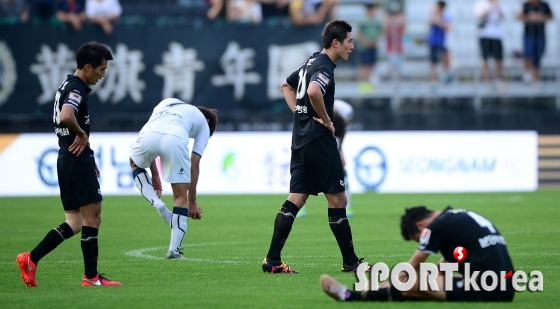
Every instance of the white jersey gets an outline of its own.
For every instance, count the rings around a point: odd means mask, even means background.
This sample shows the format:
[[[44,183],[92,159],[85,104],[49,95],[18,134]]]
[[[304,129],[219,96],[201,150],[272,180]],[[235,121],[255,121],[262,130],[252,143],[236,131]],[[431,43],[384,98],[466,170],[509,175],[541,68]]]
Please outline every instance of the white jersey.
[[[336,99],[334,101],[334,107],[336,111],[343,119],[346,125],[347,125],[352,121],[354,113],[353,108],[350,104],[342,100]]]
[[[208,143],[210,136],[210,130],[206,118],[197,107],[174,98],[169,98],[161,101],[154,109],[150,118],[139,133],[148,132],[156,132],[164,134],[173,135],[177,136],[184,140],[188,143],[190,138],[194,138],[194,142],[192,152],[196,153],[201,156]]]

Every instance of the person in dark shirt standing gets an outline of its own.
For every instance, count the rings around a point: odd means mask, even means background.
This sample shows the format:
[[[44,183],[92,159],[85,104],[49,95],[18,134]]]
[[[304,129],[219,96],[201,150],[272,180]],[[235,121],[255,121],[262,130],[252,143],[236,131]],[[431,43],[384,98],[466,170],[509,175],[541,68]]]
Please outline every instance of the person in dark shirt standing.
[[[98,272],[97,268],[98,252],[98,232],[101,221],[101,207],[102,197],[98,179],[99,175],[99,170],[94,158],[94,153],[89,144],[90,126],[90,120],[88,108],[88,95],[91,90],[87,84],[94,85],[105,76],[108,61],[113,59],[111,52],[105,45],[95,42],[91,42],[81,45],[76,54],[77,70],[61,84],[55,95],[53,119],[55,132],[58,136],[59,152],[57,163],[57,171],[61,198],[65,214],[66,220],[48,232],[44,238],[32,251],[19,254],[16,259],[17,264],[20,269],[22,281],[29,287],[36,287],[35,275],[38,262],[60,244],[81,231],[81,246],[83,254],[85,273],[82,279],[82,286],[121,286],[119,282],[109,280]]]
[[[270,248],[262,264],[263,271],[270,273],[298,273],[281,260],[281,251],[290,233],[295,217],[310,195],[317,195],[322,191],[327,199],[329,224],[339,246],[343,259],[342,272],[354,272],[363,260],[358,258],[354,251],[351,229],[346,214],[347,199],[345,193],[344,171],[334,135],[335,129],[332,121],[335,90],[334,72],[336,60],[347,60],[354,47],[351,25],[347,21],[337,20],[325,24],[322,35],[323,50],[310,56],[297,71],[293,72],[282,84],[280,88],[289,107],[294,113],[294,121],[292,138],[290,172],[291,176],[289,195],[276,216]]]
[[[425,262],[430,254],[441,252],[442,258],[440,263],[455,261],[454,251],[458,246],[463,247],[467,257],[457,265],[460,276],[452,277],[452,287],[451,291],[446,291],[444,276],[441,272],[435,279],[439,290],[420,291],[418,280],[409,291],[401,292],[388,283],[383,283],[377,291],[351,291],[339,283],[333,278],[327,275],[321,275],[321,284],[325,292],[331,297],[338,301],[397,301],[429,299],[442,301],[481,302],[507,302],[513,300],[515,291],[512,284],[511,276],[505,280],[505,289],[497,288],[493,291],[489,291],[465,288],[466,269],[465,263],[469,264],[469,273],[491,271],[495,274],[515,271],[506,246],[506,241],[495,226],[486,218],[475,212],[462,209],[454,209],[449,206],[442,211],[432,211],[423,206],[419,206],[406,209],[405,213],[401,218],[401,234],[405,240],[414,240],[419,242],[419,246],[408,262],[414,269],[418,270],[421,263]],[[406,281],[406,274],[402,272],[399,278],[401,282]],[[482,280],[478,276],[475,282],[479,288]],[[492,284],[487,281],[486,285]]]
[[[552,12],[547,2],[538,0],[529,0],[524,3],[517,17],[525,23],[524,28],[523,41],[526,73],[523,78],[527,81],[532,81],[533,83],[537,83],[539,79],[539,73],[542,57],[545,51],[546,46],[545,23],[553,18]]]

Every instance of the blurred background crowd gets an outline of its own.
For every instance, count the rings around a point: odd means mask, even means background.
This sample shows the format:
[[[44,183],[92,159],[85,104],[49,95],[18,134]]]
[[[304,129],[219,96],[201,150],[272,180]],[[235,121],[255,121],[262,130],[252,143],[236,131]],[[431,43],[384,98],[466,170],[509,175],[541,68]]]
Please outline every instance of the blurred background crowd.
[[[233,24],[249,27],[261,27],[291,29],[320,28],[327,20],[344,19],[354,24],[355,50],[349,61],[337,65],[337,96],[350,102],[358,109],[369,109],[362,117],[376,117],[373,125],[365,118],[356,122],[354,129],[447,129],[494,128],[490,125],[479,126],[480,122],[501,122],[496,128],[512,129],[529,128],[554,132],[560,130],[557,119],[560,108],[560,21],[556,15],[560,10],[560,1],[523,0],[485,0],[467,1],[381,0],[377,1],[355,0],[0,0],[0,31],[8,31],[22,24],[45,26],[80,33],[86,27],[97,27],[109,38],[122,28],[171,26],[178,27],[226,29]],[[458,120],[469,118],[456,126],[440,116],[450,110],[462,112]],[[439,111],[438,124],[430,123],[429,116],[416,125],[406,125],[435,110]],[[472,115],[482,110],[494,112],[491,120],[476,120]],[[549,118],[527,118],[527,110]],[[516,120],[512,123],[503,120],[512,117]]]

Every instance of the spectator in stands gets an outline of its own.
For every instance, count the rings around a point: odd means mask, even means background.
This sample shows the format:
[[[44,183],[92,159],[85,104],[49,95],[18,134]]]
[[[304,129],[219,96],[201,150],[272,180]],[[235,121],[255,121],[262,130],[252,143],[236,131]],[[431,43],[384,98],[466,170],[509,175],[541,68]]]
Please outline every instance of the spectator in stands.
[[[525,23],[523,38],[526,75],[524,73],[524,81],[537,83],[539,79],[539,71],[542,57],[544,53],[546,44],[545,23],[553,18],[552,12],[547,2],[538,0],[529,0],[524,3],[517,17]]]
[[[503,32],[501,22],[504,17],[504,9],[499,0],[479,0],[475,3],[474,12],[478,22],[478,32],[479,40],[483,62],[481,72],[482,79],[485,81],[491,81],[489,70],[488,58],[493,58],[495,62],[495,72],[494,77],[499,83],[502,77],[503,63],[503,48],[502,44]]]
[[[339,0],[293,0],[290,4],[290,9],[289,7],[291,21],[295,26],[320,25],[324,23],[326,19],[331,19],[334,15],[338,1]]]
[[[28,21],[29,17],[29,8],[25,0],[0,0],[0,18],[12,20],[14,22],[19,22],[24,23]]]
[[[292,0],[259,0],[262,10],[262,14],[264,19],[287,19],[289,16],[289,5]]]
[[[449,73],[450,63],[450,57],[448,49],[445,46],[445,41],[446,33],[451,29],[451,16],[445,11],[446,1],[437,1],[436,5],[430,13],[429,20],[430,29],[427,40],[430,50],[431,71],[430,73],[432,82],[436,82],[438,80],[437,65],[441,60],[443,66],[444,74],[442,80],[447,83],[451,81],[451,77]]]
[[[382,32],[382,24],[378,15],[378,3],[369,3],[365,5],[366,9],[366,17],[357,23],[358,33],[356,39],[357,44],[356,45],[359,55],[358,75],[359,87],[360,91],[365,92],[372,90],[370,81],[371,81],[377,59],[378,45]]]
[[[87,18],[95,24],[101,26],[106,35],[110,35],[114,32],[113,23],[119,19],[122,13],[122,8],[118,0],[86,0],[86,12]]]
[[[208,20],[213,21],[217,20],[218,19],[225,19],[226,17],[226,7],[225,0],[207,0],[205,1],[209,7],[207,11],[207,16]]]
[[[260,24],[262,20],[262,11],[261,6],[259,2],[255,0],[228,0],[226,7],[227,21],[235,23],[256,24]]]
[[[76,32],[80,32],[83,26],[83,22],[87,19],[85,12],[85,5],[83,1],[79,0],[64,0],[59,2],[58,8],[56,14],[57,19],[62,22],[70,24]]]
[[[36,17],[40,19],[49,19],[54,15],[55,0],[32,0],[30,1],[31,5],[31,15],[32,17]]]
[[[393,1],[389,3],[388,10],[388,15],[385,20],[384,25],[384,33],[386,40],[386,53],[388,66],[387,75],[388,80],[400,81],[402,63],[403,59],[403,39],[406,21],[400,5],[398,2]]]

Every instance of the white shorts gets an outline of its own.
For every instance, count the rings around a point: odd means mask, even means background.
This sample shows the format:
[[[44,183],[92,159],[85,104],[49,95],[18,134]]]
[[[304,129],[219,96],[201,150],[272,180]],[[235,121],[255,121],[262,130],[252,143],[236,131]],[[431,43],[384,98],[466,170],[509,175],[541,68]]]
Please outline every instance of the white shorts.
[[[191,164],[189,151],[188,142],[177,136],[164,134],[155,132],[142,132],[130,148],[130,156],[133,162],[139,167],[147,169],[157,156],[161,157],[162,172],[161,170],[162,177],[165,181],[172,184],[179,183],[190,183],[191,178],[190,171]]]

